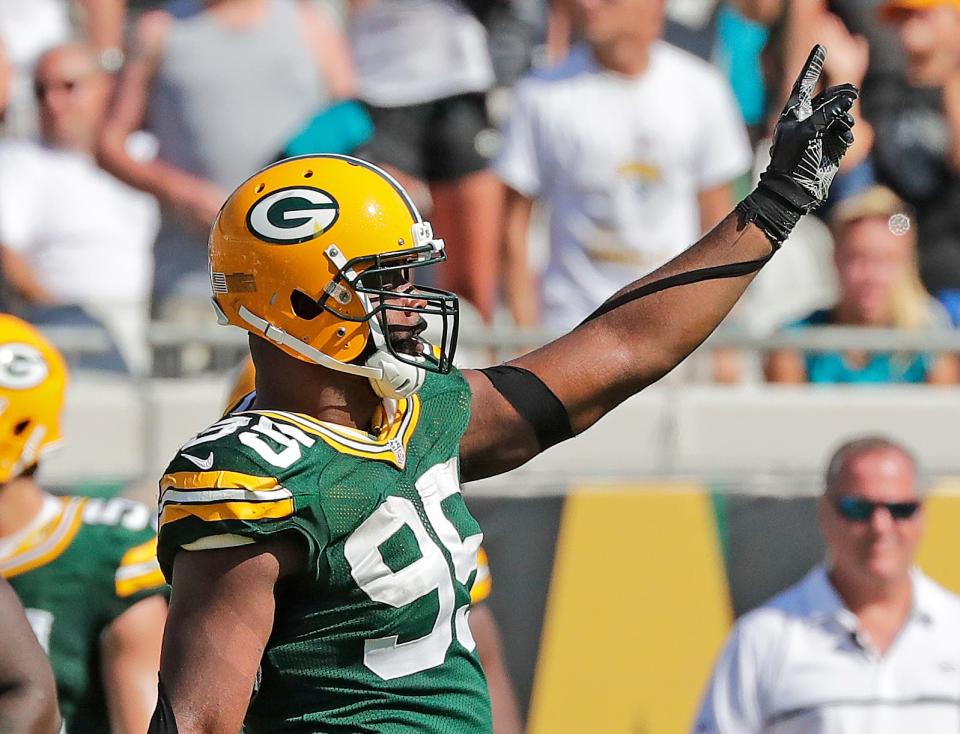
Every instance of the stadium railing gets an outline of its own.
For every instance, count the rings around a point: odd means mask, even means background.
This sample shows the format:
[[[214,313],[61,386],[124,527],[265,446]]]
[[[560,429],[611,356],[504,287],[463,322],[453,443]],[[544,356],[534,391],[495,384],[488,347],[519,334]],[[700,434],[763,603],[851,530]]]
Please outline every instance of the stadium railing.
[[[954,440],[960,407],[960,389],[927,387],[781,386],[755,382],[732,386],[693,383],[672,376],[630,400],[573,443],[548,452],[506,477],[479,484],[478,491],[498,492],[505,482],[532,494],[581,479],[613,481],[623,478],[695,476],[758,486],[758,491],[791,494],[803,491],[792,479],[816,473],[836,442],[864,432],[893,434],[913,446],[932,473],[960,474],[960,459]],[[246,352],[246,336],[238,330],[215,327],[175,328],[153,326],[149,339],[164,368],[152,376],[126,379],[81,369],[73,374],[67,410],[65,447],[48,461],[45,472],[57,481],[108,478],[154,478],[181,442],[219,417],[234,367]],[[960,332],[915,333],[889,330],[814,328],[759,337],[735,331],[719,331],[704,347],[733,346],[755,353],[783,347],[814,350],[960,351]],[[494,328],[467,330],[462,339],[463,350],[488,363],[550,338],[548,332]],[[57,328],[46,332],[67,354],[96,350],[103,343],[94,330]]]

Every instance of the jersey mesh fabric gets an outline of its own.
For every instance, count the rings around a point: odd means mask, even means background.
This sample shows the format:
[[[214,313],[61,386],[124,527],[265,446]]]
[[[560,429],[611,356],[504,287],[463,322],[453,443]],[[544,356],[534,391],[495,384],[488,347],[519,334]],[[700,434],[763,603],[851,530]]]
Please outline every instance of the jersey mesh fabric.
[[[149,523],[152,513],[143,505],[122,499],[103,500],[80,498],[64,499],[64,511],[51,529],[54,533],[64,532],[69,541],[61,553],[50,555],[46,563],[21,573],[17,571],[16,557],[2,560],[0,567],[22,601],[32,625],[49,656],[56,680],[59,705],[67,734],[80,732],[105,733],[110,731],[101,677],[100,640],[105,628],[134,603],[155,594],[167,594],[167,587],[156,566],[154,530]],[[20,555],[25,557],[42,546],[42,540],[32,549],[27,549]],[[69,516],[75,512],[77,518],[72,523]]]
[[[492,730],[485,680],[471,639],[456,621],[469,606],[480,534],[460,495],[456,471],[459,442],[469,419],[470,390],[459,372],[444,376],[431,374],[418,395],[399,404],[396,415],[379,436],[365,435],[300,415],[259,409],[230,415],[181,449],[161,483],[160,561],[169,578],[177,549],[205,537],[229,533],[259,540],[287,532],[303,540],[309,557],[308,571],[279,584],[275,624],[261,666],[260,683],[247,716],[245,731],[260,731],[400,734],[406,732],[484,732]],[[439,579],[434,587],[410,599],[408,587],[426,576]],[[261,496],[235,494],[242,484],[260,486]],[[205,461],[214,456],[210,471],[197,472],[196,460]],[[205,503],[190,503],[191,493],[199,493]],[[382,656],[386,669],[367,659]],[[405,657],[406,664],[394,668],[396,656]],[[224,434],[226,421],[240,427]],[[433,652],[421,660],[421,648]]]

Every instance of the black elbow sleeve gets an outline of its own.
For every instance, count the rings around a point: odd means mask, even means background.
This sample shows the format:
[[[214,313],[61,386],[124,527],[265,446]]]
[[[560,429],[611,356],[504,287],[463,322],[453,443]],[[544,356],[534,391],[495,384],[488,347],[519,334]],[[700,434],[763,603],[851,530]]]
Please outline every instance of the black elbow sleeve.
[[[560,400],[534,373],[520,367],[500,365],[480,370],[497,390],[534,429],[541,451],[572,437],[574,434],[566,408]]]

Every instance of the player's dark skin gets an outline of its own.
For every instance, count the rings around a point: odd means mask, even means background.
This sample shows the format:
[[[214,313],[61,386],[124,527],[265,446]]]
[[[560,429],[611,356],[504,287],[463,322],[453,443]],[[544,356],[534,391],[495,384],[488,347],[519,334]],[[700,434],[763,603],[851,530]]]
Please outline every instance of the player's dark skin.
[[[174,564],[174,584],[160,671],[181,732],[239,732],[264,648],[273,626],[275,608],[274,589],[279,580],[300,570],[307,553],[294,541],[284,539],[225,549],[177,553]],[[537,350],[510,362],[536,374],[565,404],[574,432],[582,432],[627,398],[664,376],[705,340],[742,295],[753,274],[672,288],[628,303]],[[380,400],[366,378],[340,373],[293,358],[262,339],[251,336],[249,345],[256,366],[257,408],[301,412],[319,419],[368,431]],[[461,477],[466,481],[502,473],[522,464],[541,452],[533,429],[480,372],[469,370],[463,372],[472,390],[471,421],[461,442]],[[652,274],[627,287],[625,291],[677,272],[765,257],[772,248],[766,236],[752,224],[738,230],[737,217],[731,214],[694,246]],[[390,311],[391,337],[404,342],[420,322],[419,313]]]
[[[54,678],[50,665],[30,626],[14,591],[4,580],[0,579],[0,674],[0,734],[52,734],[59,730],[60,723]]]

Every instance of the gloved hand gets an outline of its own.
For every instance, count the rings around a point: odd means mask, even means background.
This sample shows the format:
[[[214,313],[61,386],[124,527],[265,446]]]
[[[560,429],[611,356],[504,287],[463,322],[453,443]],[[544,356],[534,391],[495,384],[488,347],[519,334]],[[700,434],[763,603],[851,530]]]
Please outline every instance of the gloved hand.
[[[848,112],[860,92],[853,84],[842,84],[828,88],[813,98],[813,94],[822,71],[827,49],[820,44],[813,48],[798,77],[778,122],[771,149],[771,162],[760,178],[757,188],[736,207],[741,222],[753,222],[765,233],[776,251],[787,237],[801,216],[815,208],[825,200],[831,183],[842,158],[854,140],[852,130],[854,119]]]

